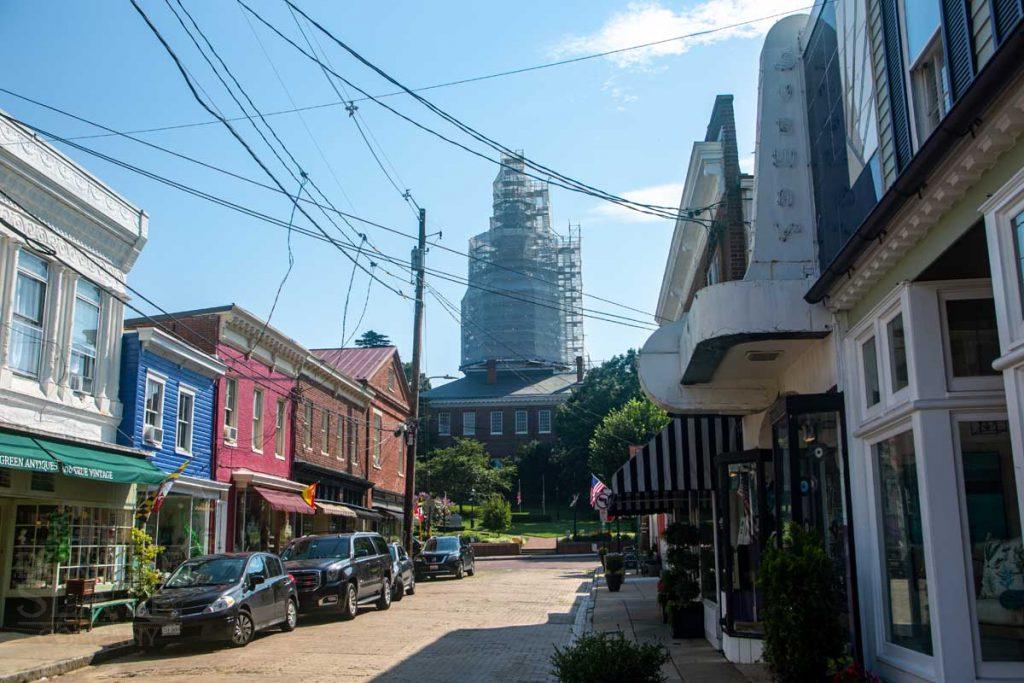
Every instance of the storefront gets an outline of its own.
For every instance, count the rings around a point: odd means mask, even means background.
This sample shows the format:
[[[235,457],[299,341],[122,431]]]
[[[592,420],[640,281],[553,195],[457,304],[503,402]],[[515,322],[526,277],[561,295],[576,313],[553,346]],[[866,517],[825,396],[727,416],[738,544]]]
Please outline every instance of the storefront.
[[[281,553],[291,539],[301,535],[304,529],[312,529],[315,512],[300,495],[305,486],[298,482],[245,470],[236,470],[232,475],[233,489],[232,498],[235,534],[234,551],[251,551],[256,550]]]
[[[33,630],[50,628],[67,579],[96,579],[96,592],[113,593],[127,589],[125,571],[134,516],[137,486],[158,484],[166,476],[138,454],[125,449],[111,449],[44,438],[30,433],[0,430],[0,566],[0,602],[2,606],[2,627]]]
[[[225,545],[228,491],[231,487],[223,483],[183,476],[175,480],[170,491],[164,499],[160,508],[152,513],[146,523],[146,529],[154,541],[164,549],[157,558],[157,568],[161,571],[170,572],[182,562],[193,557],[214,552],[223,552]],[[148,491],[139,494],[145,496]]]
[[[301,460],[295,460],[293,464],[293,477],[304,485],[316,483],[317,514],[313,516],[305,516],[300,521],[302,534],[321,533],[338,533],[363,530],[365,526],[355,510],[365,503],[372,483],[365,479],[342,471],[334,470]]]

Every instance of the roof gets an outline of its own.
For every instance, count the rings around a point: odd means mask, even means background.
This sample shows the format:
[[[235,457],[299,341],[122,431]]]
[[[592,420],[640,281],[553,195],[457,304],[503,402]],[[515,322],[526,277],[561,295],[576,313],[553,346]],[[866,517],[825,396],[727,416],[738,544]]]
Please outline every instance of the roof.
[[[448,383],[424,393],[424,399],[431,401],[451,401],[481,399],[516,398],[538,398],[548,396],[561,400],[568,397],[576,383],[576,373],[558,373],[529,371],[507,372],[498,371],[495,384],[487,384],[486,373],[472,373],[460,379]]]
[[[314,354],[341,372],[356,380],[369,380],[377,371],[398,349],[394,346],[382,346],[380,347],[355,347],[316,349],[311,349]]]

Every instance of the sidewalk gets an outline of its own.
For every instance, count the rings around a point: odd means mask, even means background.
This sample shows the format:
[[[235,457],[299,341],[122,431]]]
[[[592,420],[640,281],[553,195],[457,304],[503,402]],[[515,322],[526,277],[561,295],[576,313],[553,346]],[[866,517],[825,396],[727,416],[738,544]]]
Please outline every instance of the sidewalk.
[[[670,625],[662,623],[661,613],[656,600],[656,588],[657,578],[629,575],[618,593],[609,592],[602,577],[598,577],[594,600],[592,627],[595,631],[604,632],[620,631],[638,641],[662,643],[666,648],[672,660],[662,668],[667,681],[683,681],[695,683],[766,683],[771,679],[763,665],[735,665],[729,662],[704,639],[686,640],[672,640]]]
[[[95,660],[103,658],[132,647],[132,626],[130,622],[96,627],[91,632],[85,631],[75,634],[61,633],[46,635],[32,635],[10,632],[0,632],[0,683],[21,683],[59,675],[87,666]]]

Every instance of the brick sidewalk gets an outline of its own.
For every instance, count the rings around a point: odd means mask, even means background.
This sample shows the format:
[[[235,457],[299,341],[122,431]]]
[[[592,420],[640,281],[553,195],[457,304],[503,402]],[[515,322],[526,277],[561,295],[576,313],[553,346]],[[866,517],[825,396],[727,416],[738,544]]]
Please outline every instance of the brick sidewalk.
[[[130,647],[132,638],[132,627],[130,623],[124,623],[97,627],[92,630],[75,634],[59,633],[47,635],[31,635],[9,632],[0,632],[0,683],[20,683],[63,674],[88,665],[99,655],[109,654],[115,650]]]

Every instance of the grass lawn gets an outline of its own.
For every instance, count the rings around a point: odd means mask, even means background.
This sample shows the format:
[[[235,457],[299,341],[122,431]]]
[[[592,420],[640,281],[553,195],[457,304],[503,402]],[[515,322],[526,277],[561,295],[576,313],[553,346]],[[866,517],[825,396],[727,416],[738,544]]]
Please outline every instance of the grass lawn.
[[[508,531],[498,534],[484,530],[480,526],[480,506],[465,505],[462,514],[463,532],[469,532],[471,516],[476,521],[476,528],[471,531],[483,538],[496,541],[509,540],[513,537],[529,536],[551,538],[563,537],[567,533],[571,534],[573,528],[572,511],[568,509],[558,511],[562,519],[554,519],[554,514],[549,506],[550,521],[530,521],[529,514],[540,515],[541,509],[523,508],[523,514],[519,513],[517,508],[513,508],[512,526]],[[600,522],[588,507],[579,509],[579,517],[577,521],[577,532],[581,534],[599,532],[601,528]],[[614,531],[614,524],[609,524],[607,530]],[[454,509],[458,513],[458,505]]]

